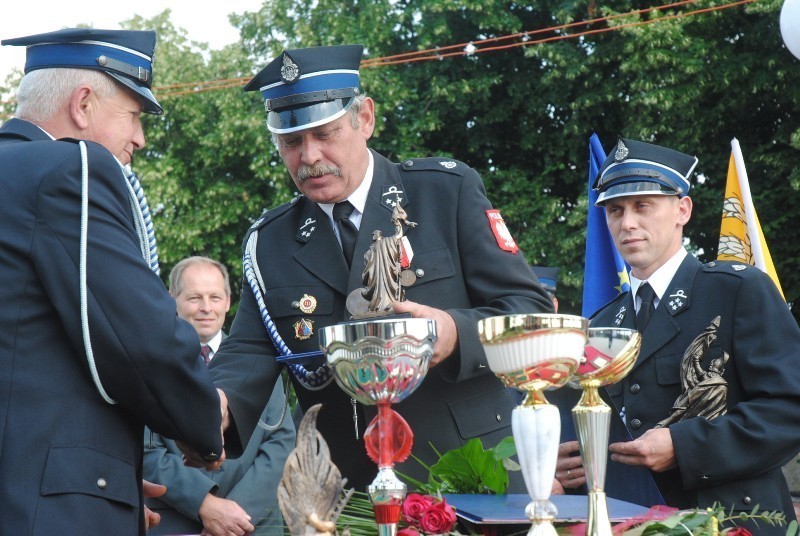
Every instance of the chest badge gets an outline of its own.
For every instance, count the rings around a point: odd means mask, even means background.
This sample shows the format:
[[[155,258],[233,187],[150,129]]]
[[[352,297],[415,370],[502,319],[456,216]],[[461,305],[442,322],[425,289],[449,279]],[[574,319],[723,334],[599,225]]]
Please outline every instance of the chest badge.
[[[315,310],[317,306],[317,302],[316,298],[305,293],[299,301],[299,310],[305,314],[312,314]]]
[[[294,323],[293,328],[294,326],[295,335],[298,340],[306,340],[310,338],[313,334],[313,321],[311,320],[301,318],[300,320]]]

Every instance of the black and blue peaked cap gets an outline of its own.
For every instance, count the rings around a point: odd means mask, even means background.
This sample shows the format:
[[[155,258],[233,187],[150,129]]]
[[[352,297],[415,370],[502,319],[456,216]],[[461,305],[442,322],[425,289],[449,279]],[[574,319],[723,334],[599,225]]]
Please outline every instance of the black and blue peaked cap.
[[[69,28],[52,32],[3,40],[1,45],[26,46],[26,56],[25,73],[40,69],[55,68],[77,68],[98,70],[104,72],[141,97],[145,113],[162,114],[163,110],[151,91],[153,74],[153,58],[156,40],[155,31],[111,30],[84,28]]]
[[[244,91],[260,91],[268,114],[267,124],[270,131],[279,135],[323,125],[344,115],[355,97],[360,93],[359,70],[363,49],[363,45],[339,45],[290,50],[285,50],[262,70],[245,86]]]
[[[671,195],[686,196],[690,188],[690,177],[698,162],[697,157],[687,155],[671,149],[643,142],[620,138],[615,148],[608,156],[598,173],[592,188],[600,192],[595,205],[600,206],[610,199],[618,197],[636,195]]]

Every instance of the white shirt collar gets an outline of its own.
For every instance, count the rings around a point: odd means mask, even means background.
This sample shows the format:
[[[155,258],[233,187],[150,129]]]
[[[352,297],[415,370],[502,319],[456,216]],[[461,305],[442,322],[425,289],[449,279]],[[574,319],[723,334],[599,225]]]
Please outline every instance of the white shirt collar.
[[[211,349],[212,352],[210,356],[213,359],[214,354],[217,352],[222,340],[222,329],[217,334],[206,343]]]
[[[630,274],[631,290],[635,299],[637,312],[639,307],[639,300],[636,296],[639,287],[645,282],[649,283],[657,295],[654,303],[657,308],[661,298],[665,293],[681,264],[688,253],[684,247],[681,247],[670,259],[659,268],[646,280],[641,280]]]
[[[368,154],[368,166],[364,178],[358,187],[347,199],[353,205],[355,209],[349,218],[357,228],[360,228],[360,224],[373,178],[374,168],[374,159],[371,151],[367,150]],[[329,221],[335,230],[337,230],[332,214],[334,203],[318,203],[321,209],[325,212],[328,217]]]

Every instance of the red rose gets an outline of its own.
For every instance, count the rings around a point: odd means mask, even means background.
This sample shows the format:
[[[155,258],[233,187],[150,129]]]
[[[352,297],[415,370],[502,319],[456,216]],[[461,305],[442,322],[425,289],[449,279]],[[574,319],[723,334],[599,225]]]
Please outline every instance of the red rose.
[[[397,532],[397,536],[421,536],[417,529],[413,527],[407,527],[402,529],[401,529]]]
[[[751,532],[747,529],[742,527],[737,527],[725,533],[726,535],[727,536],[752,536]]]
[[[455,510],[442,499],[427,509],[420,520],[420,527],[423,532],[430,534],[442,534],[449,533],[454,527],[456,520]]]
[[[425,495],[425,496],[415,493],[409,493],[403,502],[401,511],[404,522],[405,521],[410,525],[418,526],[419,522],[426,510],[434,504],[434,500],[431,496]]]

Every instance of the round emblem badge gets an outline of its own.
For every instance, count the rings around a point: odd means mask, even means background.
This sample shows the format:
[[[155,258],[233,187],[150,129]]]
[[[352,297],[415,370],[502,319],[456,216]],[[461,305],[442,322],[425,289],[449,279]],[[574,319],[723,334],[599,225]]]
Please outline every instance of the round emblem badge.
[[[317,304],[316,298],[305,293],[299,302],[299,310],[306,314],[311,314],[315,311]]]

